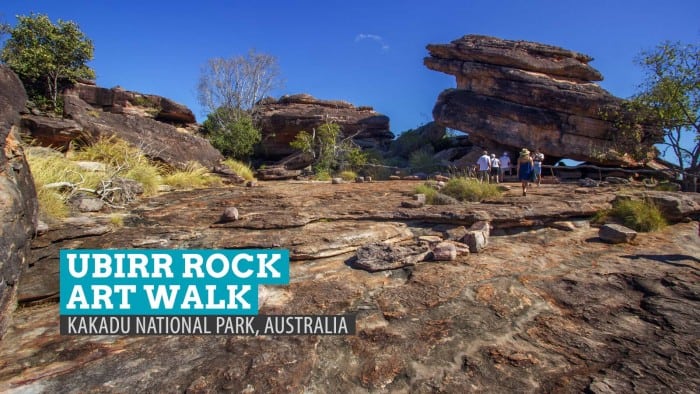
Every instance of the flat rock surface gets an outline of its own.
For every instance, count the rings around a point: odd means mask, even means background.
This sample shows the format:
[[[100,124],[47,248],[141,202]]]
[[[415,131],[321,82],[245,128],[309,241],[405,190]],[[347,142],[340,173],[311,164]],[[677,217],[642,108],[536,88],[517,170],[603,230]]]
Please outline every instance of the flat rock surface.
[[[610,245],[598,239],[598,229],[585,221],[597,210],[609,207],[621,188],[592,188],[584,194],[574,185],[542,185],[521,198],[517,184],[501,201],[408,209],[399,207],[421,182],[396,181],[355,184],[272,182],[253,188],[236,187],[170,193],[142,201],[124,220],[124,226],[94,232],[87,228],[110,226],[107,217],[92,213],[90,219],[51,225],[52,230],[33,241],[34,261],[20,282],[20,295],[36,277],[55,278],[58,248],[158,247],[179,248],[276,247],[288,248],[292,257],[290,286],[265,288],[260,314],[357,314],[356,336],[60,336],[58,332],[58,304],[48,301],[18,309],[0,347],[0,391],[53,392],[458,392],[478,391],[497,392],[628,392],[632,391],[697,392],[700,387],[700,242],[696,221],[676,224],[656,233],[640,233],[631,244]],[[464,254],[449,262],[418,262],[412,267],[372,273],[350,267],[358,247],[380,241],[398,245],[417,245],[419,236],[442,236],[447,229],[470,225],[481,219],[493,224],[489,246],[478,254]],[[239,221],[215,224],[227,205],[239,208]],[[34,285],[34,301],[50,291]],[[560,230],[562,220],[572,224]]]

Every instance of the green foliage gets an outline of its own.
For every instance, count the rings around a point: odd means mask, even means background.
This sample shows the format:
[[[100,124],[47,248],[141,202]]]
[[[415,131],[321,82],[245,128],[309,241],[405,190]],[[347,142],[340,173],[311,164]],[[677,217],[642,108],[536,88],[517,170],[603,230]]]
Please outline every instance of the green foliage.
[[[79,27],[75,22],[58,20],[57,24],[53,24],[46,15],[38,14],[32,14],[28,16],[18,16],[18,22],[16,26],[10,29],[10,38],[7,40],[0,56],[5,63],[20,77],[31,98],[43,97],[51,101],[53,110],[60,110],[58,99],[58,95],[62,88],[80,78],[94,79],[95,73],[86,63],[92,59],[94,50],[92,42],[81,31]]]
[[[356,172],[348,170],[344,171],[342,171],[339,175],[339,177],[345,181],[352,181],[356,179],[358,175],[357,174]]]
[[[656,231],[666,226],[667,222],[660,210],[651,201],[643,200],[619,200],[615,202],[612,209],[598,212],[593,219],[593,223],[604,223],[610,216],[620,221],[626,226],[637,231],[644,232]]]
[[[197,162],[188,162],[183,170],[178,170],[163,176],[163,183],[170,186],[180,189],[194,189],[215,186],[219,186],[221,182],[220,178],[209,173],[209,170]]]
[[[424,194],[426,197],[426,203],[430,205],[448,205],[457,204],[460,202],[453,197],[442,193],[434,187],[434,183],[427,182],[415,188],[415,194]]]
[[[455,198],[460,201],[466,201],[477,202],[487,199],[500,197],[502,192],[501,192],[496,184],[481,183],[474,179],[468,178],[452,178],[447,182],[445,186],[441,191],[442,193]]]
[[[409,164],[412,169],[416,171],[425,172],[429,172],[437,169],[434,158],[433,159],[434,152],[433,147],[429,145],[422,148],[411,153],[409,157]]]
[[[261,133],[254,125],[252,116],[246,112],[229,108],[221,107],[209,114],[203,125],[203,130],[204,134],[214,147],[220,151],[226,156],[241,160],[246,159],[253,151],[255,146],[261,139]]]
[[[321,170],[321,171],[316,172],[314,178],[319,181],[328,181],[332,179],[330,172],[329,172],[325,170]]]
[[[365,165],[368,161],[368,154],[360,148],[352,143],[348,141],[344,145],[341,150],[342,153],[340,158],[341,162],[339,167],[344,168],[358,169]]]
[[[438,193],[438,191],[431,185],[427,183],[420,185],[415,188],[415,193],[418,194],[424,194],[426,197],[426,203],[429,204],[434,204],[434,202],[435,198]]]
[[[612,106],[601,109],[600,114],[603,119],[609,121],[614,127],[607,136],[611,142],[612,151],[596,152],[590,152],[593,156],[603,160],[608,159],[613,160],[618,159],[623,155],[628,155],[639,162],[655,156],[657,152],[652,143],[663,139],[662,133],[653,128],[644,128],[642,124],[653,125],[656,120],[653,113],[645,106],[634,100],[622,102],[619,106]]]
[[[254,172],[250,166],[240,161],[230,158],[223,161],[223,164],[227,166],[231,170],[238,175],[242,177],[247,180],[255,180]]]
[[[299,150],[309,155],[313,158],[313,167],[316,174],[324,172],[329,173],[337,169],[341,170],[350,169],[354,170],[358,169],[367,162],[368,155],[352,142],[351,138],[347,138],[343,139],[339,125],[331,122],[327,122],[314,129],[310,132],[304,131],[299,132],[290,144],[291,147]]]
[[[665,144],[672,152],[679,161],[681,169],[688,169],[695,174],[700,171],[700,45],[696,44],[683,45],[679,42],[667,42],[662,43],[652,50],[643,52],[637,62],[645,70],[645,79],[640,87],[641,91],[634,98],[635,104],[654,114],[665,134],[666,139]],[[684,146],[682,142],[682,136],[691,132],[694,136],[694,146]]]

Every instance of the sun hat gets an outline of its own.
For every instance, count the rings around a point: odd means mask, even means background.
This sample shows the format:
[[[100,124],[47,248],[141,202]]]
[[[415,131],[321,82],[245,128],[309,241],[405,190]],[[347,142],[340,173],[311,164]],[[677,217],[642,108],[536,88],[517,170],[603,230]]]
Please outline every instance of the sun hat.
[[[530,154],[530,152],[527,148],[523,148],[520,153],[520,156],[525,156]]]

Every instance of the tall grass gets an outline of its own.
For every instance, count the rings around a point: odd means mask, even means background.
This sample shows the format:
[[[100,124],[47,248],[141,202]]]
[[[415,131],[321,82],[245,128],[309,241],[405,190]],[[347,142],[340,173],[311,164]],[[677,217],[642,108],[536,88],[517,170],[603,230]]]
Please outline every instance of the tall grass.
[[[358,176],[356,172],[348,170],[344,171],[342,171],[339,175],[339,177],[345,181],[354,181]]]
[[[67,216],[69,210],[65,203],[69,195],[70,190],[63,188],[46,188],[47,185],[59,182],[67,182],[84,188],[93,189],[97,187],[105,174],[86,170],[79,167],[59,153],[45,149],[27,148],[26,157],[31,170],[37,192],[40,210],[43,216],[55,218],[61,218]]]
[[[666,226],[667,222],[662,213],[653,202],[645,200],[622,200],[614,203],[612,209],[599,212],[592,221],[600,223],[605,222],[610,216],[620,221],[626,226],[637,231],[644,232],[649,232],[658,230]]]
[[[38,194],[40,209],[45,216],[56,218],[64,217],[70,212],[65,202],[71,194],[76,192],[76,187],[95,190],[105,181],[119,177],[134,180],[142,185],[146,196],[155,194],[163,183],[179,188],[197,188],[220,185],[220,178],[210,174],[206,168],[195,162],[188,163],[185,169],[174,171],[165,165],[157,164],[149,159],[137,148],[120,139],[112,137],[101,139],[92,145],[84,147],[73,155],[73,160],[84,160],[104,163],[106,170],[100,173],[81,168],[58,152],[45,148],[27,148],[27,157]],[[66,182],[75,186],[60,188],[46,188],[46,185],[58,182]],[[246,165],[241,168],[248,168],[248,176],[252,177],[252,172]],[[239,174],[246,174],[246,171],[238,170]]]
[[[438,192],[436,189],[429,184],[425,183],[425,184],[420,185],[415,188],[415,193],[418,194],[424,194],[426,197],[426,203],[431,205],[435,203],[435,197],[437,196]]]
[[[181,189],[193,189],[213,186],[217,186],[221,184],[220,178],[209,173],[209,170],[197,162],[188,162],[185,169],[176,171],[163,176],[162,179],[163,183]]]
[[[142,184],[144,189],[144,196],[152,195],[156,193],[159,186],[162,182],[160,174],[165,170],[147,158],[140,149],[131,145],[125,141],[114,137],[108,138],[102,138],[92,145],[84,147],[76,153],[75,158],[78,160],[85,160],[102,162],[107,164],[112,171],[118,171],[117,176],[135,180]]]
[[[254,173],[252,169],[246,164],[240,161],[230,158],[223,161],[224,166],[225,165],[235,173],[240,176],[247,180],[255,180]]]
[[[496,184],[481,183],[474,179],[466,178],[452,178],[447,182],[445,186],[441,191],[442,193],[455,198],[461,201],[465,201],[476,202],[491,198],[496,198],[500,197],[502,193]]]

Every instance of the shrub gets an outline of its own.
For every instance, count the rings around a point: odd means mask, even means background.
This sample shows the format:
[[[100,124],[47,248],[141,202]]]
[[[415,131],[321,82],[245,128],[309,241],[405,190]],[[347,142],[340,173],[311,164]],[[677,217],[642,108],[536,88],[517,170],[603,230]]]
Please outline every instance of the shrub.
[[[470,201],[474,202],[481,201],[488,198],[493,198],[500,197],[501,193],[496,184],[481,183],[474,179],[462,178],[451,178],[442,190],[442,193],[455,198],[461,201]]]
[[[595,218],[599,221],[603,220],[607,216],[611,216],[618,219],[626,226],[637,231],[644,232],[648,232],[658,230],[666,226],[667,222],[660,210],[651,201],[643,200],[622,200],[614,203],[613,208],[606,212]]]
[[[323,170],[315,173],[314,177],[316,180],[323,181],[328,181],[332,178],[329,172],[325,170]]]
[[[346,181],[352,181],[356,179],[358,175],[353,171],[352,171],[346,170],[348,171],[344,171],[339,174],[339,177]]]
[[[255,180],[254,173],[250,166],[240,161],[230,158],[223,161],[223,164],[227,166],[231,170],[238,175],[242,177],[247,180]]]
[[[244,111],[229,109],[221,107],[214,112],[209,114],[208,118],[204,122],[202,126],[205,137],[210,141],[212,145],[226,156],[241,159],[248,157],[253,151],[255,146],[262,138],[261,132],[255,127],[253,119],[251,115]]]
[[[193,189],[220,185],[220,178],[209,173],[208,169],[197,162],[188,162],[184,170],[179,170],[163,176],[163,183],[181,189]]]
[[[425,172],[431,172],[439,167],[435,162],[434,156],[434,152],[432,146],[428,146],[412,152],[409,156],[409,164],[412,169],[416,171]]]
[[[122,215],[111,215],[109,219],[110,224],[114,226],[115,227],[123,227],[124,225],[124,220]]]
[[[426,197],[426,203],[429,204],[434,204],[435,197],[438,193],[438,191],[428,183],[427,183],[420,185],[415,188],[415,193],[418,194],[424,194]]]

